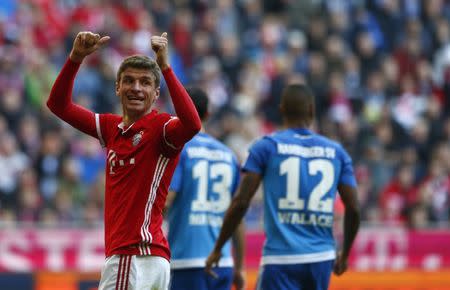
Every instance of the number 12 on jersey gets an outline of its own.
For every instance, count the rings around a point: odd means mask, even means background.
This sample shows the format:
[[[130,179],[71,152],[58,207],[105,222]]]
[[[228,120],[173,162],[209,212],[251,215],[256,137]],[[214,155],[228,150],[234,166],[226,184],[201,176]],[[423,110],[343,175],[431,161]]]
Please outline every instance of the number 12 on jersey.
[[[333,209],[333,198],[323,198],[331,189],[335,180],[335,171],[332,162],[326,159],[315,159],[309,160],[291,156],[281,162],[280,165],[279,172],[280,176],[286,175],[286,188],[287,190],[286,197],[279,199],[278,204],[279,209],[290,210],[301,210],[305,209],[305,197],[308,198],[306,209],[310,211],[316,211],[326,213],[332,213]],[[311,190],[306,188],[301,188],[301,162],[306,162],[306,167],[309,173],[305,176],[311,177],[321,173],[321,178],[317,184]]]

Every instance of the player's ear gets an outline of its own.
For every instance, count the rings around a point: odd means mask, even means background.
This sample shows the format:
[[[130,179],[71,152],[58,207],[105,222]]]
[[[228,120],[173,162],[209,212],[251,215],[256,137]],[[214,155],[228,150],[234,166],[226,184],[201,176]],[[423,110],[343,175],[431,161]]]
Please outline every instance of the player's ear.
[[[155,93],[155,97],[153,101],[153,103],[155,103],[159,97],[160,95],[160,87],[158,87],[157,89],[156,87]]]
[[[119,95],[119,88],[120,86],[118,81],[116,81],[115,84],[115,91],[116,95]]]

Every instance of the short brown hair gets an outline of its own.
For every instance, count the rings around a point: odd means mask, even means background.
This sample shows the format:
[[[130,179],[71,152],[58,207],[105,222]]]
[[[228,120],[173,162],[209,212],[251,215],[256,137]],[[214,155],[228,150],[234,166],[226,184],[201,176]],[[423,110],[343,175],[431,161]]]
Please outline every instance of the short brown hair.
[[[149,57],[144,55],[133,55],[124,59],[121,64],[117,72],[117,82],[120,82],[121,74],[123,72],[128,68],[134,68],[147,70],[151,72],[154,76],[155,87],[159,87],[160,84],[161,72],[159,67],[155,61]]]

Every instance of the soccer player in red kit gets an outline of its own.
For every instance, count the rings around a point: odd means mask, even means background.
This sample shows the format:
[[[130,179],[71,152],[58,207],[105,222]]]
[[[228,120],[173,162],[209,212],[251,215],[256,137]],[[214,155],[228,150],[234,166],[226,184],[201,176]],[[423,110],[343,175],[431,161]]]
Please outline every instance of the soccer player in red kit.
[[[110,38],[89,32],[80,32],[76,37],[69,57],[54,83],[47,104],[51,111],[63,120],[81,131],[98,139],[107,151],[105,198],[105,248],[106,260],[102,272],[99,290],[114,289],[120,290],[131,289],[168,289],[170,278],[170,249],[161,228],[163,219],[162,214],[169,185],[183,145],[193,137],[201,128],[201,122],[196,110],[188,94],[175,75],[168,62],[168,42],[166,33],[150,38],[151,46],[156,55],[156,61],[146,56],[138,55],[127,57],[119,67],[115,88],[122,105],[123,115],[107,114],[96,114],[72,102],[71,97],[75,76],[84,58],[103,46]],[[177,117],[150,109],[160,94],[160,75],[161,71],[167,84]]]

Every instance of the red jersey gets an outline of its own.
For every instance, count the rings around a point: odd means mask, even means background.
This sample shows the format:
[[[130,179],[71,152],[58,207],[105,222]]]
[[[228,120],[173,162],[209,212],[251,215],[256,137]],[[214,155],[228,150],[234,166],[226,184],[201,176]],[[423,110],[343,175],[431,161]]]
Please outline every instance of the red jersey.
[[[170,254],[167,241],[163,234],[161,227],[163,221],[162,214],[170,182],[179,157],[179,150],[171,148],[164,139],[164,126],[172,120],[169,114],[161,114],[153,111],[127,128],[123,128],[122,117],[109,114],[96,115],[99,121],[97,129],[99,141],[107,148],[107,167],[105,171],[106,182],[105,191],[105,234],[106,256],[117,254],[132,254],[164,256],[169,260]]]
[[[183,145],[200,130],[201,123],[193,104],[183,87],[175,76],[170,68],[163,72],[178,117],[152,111],[125,129],[121,116],[110,114],[96,114],[71,102],[71,94],[73,83],[79,64],[68,60],[59,75],[53,86],[47,105],[59,117],[76,128],[98,139],[107,150],[105,198],[105,251],[107,256],[118,254],[155,255],[170,259],[170,251],[161,227],[163,222],[162,211],[164,207],[169,185]]]

